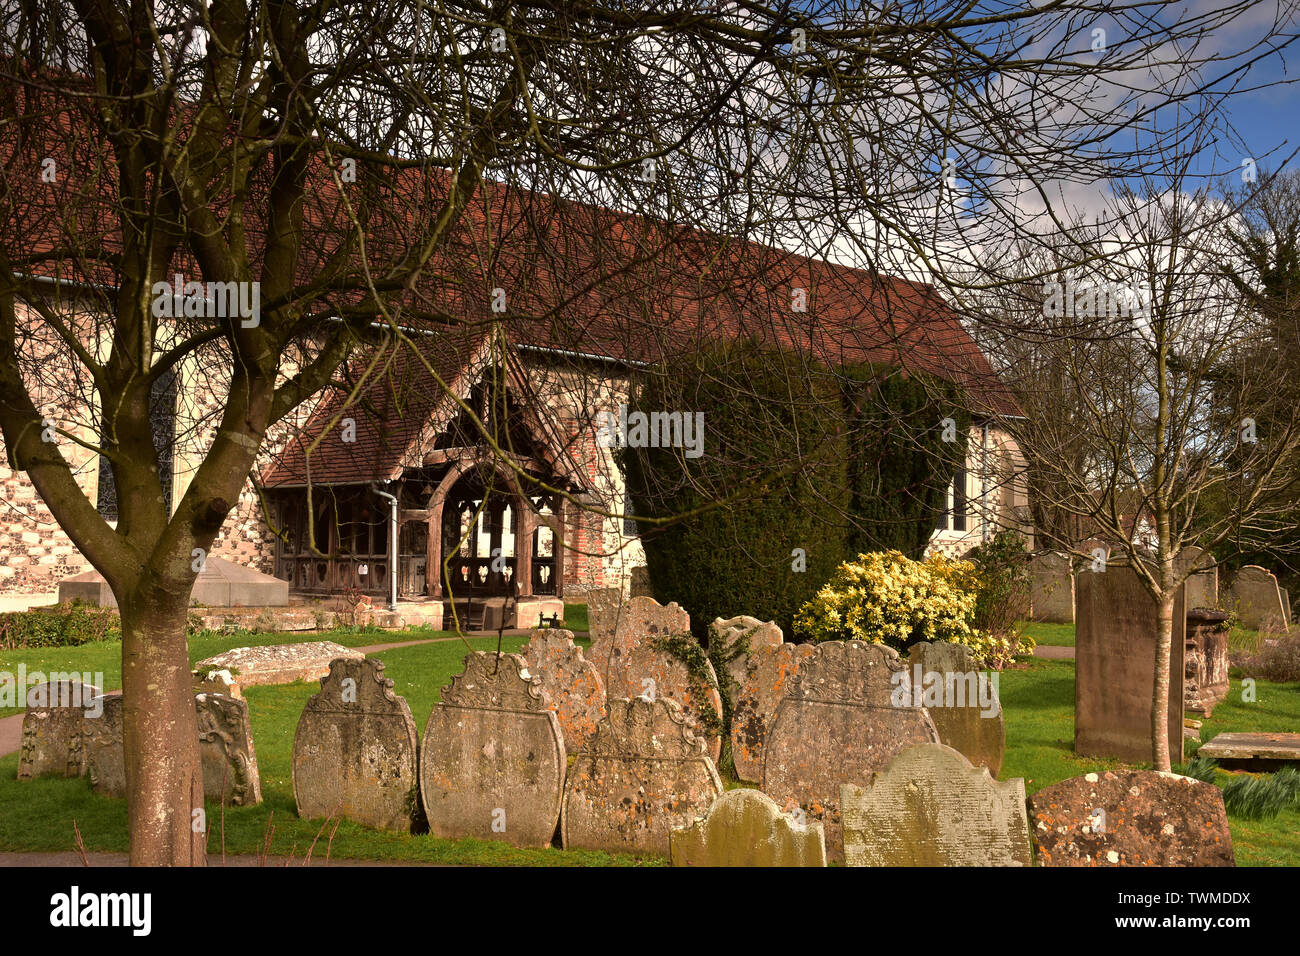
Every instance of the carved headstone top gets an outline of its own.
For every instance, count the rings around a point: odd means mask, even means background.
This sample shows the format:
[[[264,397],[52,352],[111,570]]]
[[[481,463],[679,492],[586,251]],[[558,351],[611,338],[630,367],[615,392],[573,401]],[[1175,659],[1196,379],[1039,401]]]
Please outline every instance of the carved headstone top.
[[[320,679],[321,691],[309,698],[306,708],[320,712],[360,712],[409,716],[409,709],[402,698],[394,693],[394,681],[384,676],[386,666],[383,661],[372,658],[355,659],[342,658],[331,661],[329,673]]]
[[[818,645],[815,653],[802,663],[798,674],[792,680],[786,696],[790,699],[836,703],[849,703],[870,706],[888,706],[896,685],[893,674],[904,667],[897,652],[888,646],[854,640],[828,642]]]
[[[519,654],[497,654],[493,652],[476,651],[465,656],[463,672],[453,677],[451,684],[442,688],[442,703],[461,706],[537,713],[548,711],[547,702],[542,692],[542,681],[529,673],[526,660]]]
[[[599,726],[591,747],[592,755],[615,755],[625,758],[668,759],[687,759],[706,756],[706,741],[696,733],[697,728],[676,701],[662,697],[652,701],[641,698],[609,700],[607,704],[607,717]]]

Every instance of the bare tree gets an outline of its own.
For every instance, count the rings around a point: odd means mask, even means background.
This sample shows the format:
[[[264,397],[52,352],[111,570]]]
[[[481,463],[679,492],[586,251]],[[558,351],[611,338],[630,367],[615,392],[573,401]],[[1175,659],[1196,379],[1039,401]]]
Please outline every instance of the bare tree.
[[[1040,248],[1024,257],[1029,272],[1057,271],[1052,281],[1023,285],[1018,298],[998,297],[1018,313],[1019,331],[1004,340],[1008,376],[1014,378],[1027,419],[1014,429],[1029,462],[1039,510],[1063,516],[1074,524],[1052,542],[1091,562],[1094,558],[1084,539],[1098,539],[1136,570],[1152,600],[1157,636],[1152,704],[1153,764],[1162,771],[1171,767],[1166,732],[1175,601],[1181,585],[1199,567],[1179,557],[1190,544],[1211,551],[1244,528],[1268,529],[1296,505],[1295,482],[1300,475],[1300,413],[1285,396],[1290,364],[1279,350],[1260,347],[1272,339],[1270,319],[1224,275],[1223,264],[1233,256],[1230,235],[1237,210],[1208,188],[1189,190],[1190,151],[1170,166],[1171,177],[1117,193],[1115,232],[1082,222],[1056,237],[1051,255]],[[1255,422],[1269,421],[1266,441]]]
[[[577,348],[591,332],[586,316],[609,316],[601,335],[632,345],[712,336],[711,299],[735,297],[769,330],[796,341],[858,325],[868,307],[888,331],[891,313],[874,290],[855,300],[788,309],[793,267],[763,272],[754,239],[887,272],[909,265],[934,281],[966,281],[971,242],[1021,231],[1024,197],[1039,196],[1046,218],[1057,218],[1052,183],[1149,172],[1165,159],[1148,141],[1120,148],[1119,133],[1144,124],[1175,140],[1213,111],[1160,113],[1160,105],[1241,87],[1252,55],[1277,52],[1291,8],[1279,4],[1277,22],[1227,56],[1210,42],[1258,5],[1242,0],[1191,16],[1158,3],[1046,2],[992,12],[964,3],[657,4],[374,0],[365,4],[167,0],[6,1],[0,69],[5,89],[0,142],[0,423],[11,464],[28,474],[60,526],[110,584],[121,608],[131,859],[136,864],[203,863],[202,790],[185,634],[186,605],[199,563],[228,516],[267,437],[352,361],[376,321],[402,342],[409,327],[509,325]],[[149,417],[162,381],[189,362],[222,372],[224,389],[190,425],[205,448],[182,499],[168,505]],[[117,523],[106,521],[76,479],[100,455],[109,462],[117,493]],[[657,269],[689,270],[698,290],[687,302],[664,294]],[[189,310],[199,280],[225,304]],[[426,360],[429,388],[446,384]]]

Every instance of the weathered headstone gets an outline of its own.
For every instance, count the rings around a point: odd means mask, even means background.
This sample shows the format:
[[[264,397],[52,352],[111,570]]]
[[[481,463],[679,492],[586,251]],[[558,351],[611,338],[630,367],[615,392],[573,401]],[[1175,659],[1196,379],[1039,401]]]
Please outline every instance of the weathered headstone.
[[[629,591],[630,597],[646,597],[653,598],[654,594],[650,578],[648,567],[644,565],[632,567],[629,577]]]
[[[815,654],[816,645],[804,643],[754,647],[747,656],[745,676],[739,687],[733,709],[731,734],[732,754],[736,774],[739,779],[755,782],[762,781],[764,751],[767,734],[778,707],[785,696],[790,682],[798,673],[802,662]]]
[[[586,751],[600,721],[605,716],[606,696],[603,682],[594,664],[586,660],[582,649],[576,646],[571,632],[558,629],[541,629],[532,631],[528,642],[522,650],[531,676],[541,679],[541,689],[549,707],[557,716],[564,740],[566,755]]]
[[[1240,569],[1233,581],[1231,589],[1231,599],[1236,607],[1241,626],[1253,630],[1279,630],[1286,627],[1287,616],[1276,577],[1270,572],[1259,566],[1249,565]]]
[[[1152,760],[1151,705],[1154,688],[1154,662],[1158,628],[1158,609],[1133,568],[1113,561],[1102,571],[1081,570],[1078,577],[1075,700],[1075,752],[1082,755],[1110,757],[1133,762]],[[1174,603],[1167,732],[1171,762],[1181,762],[1183,751],[1184,662],[1186,617],[1181,587]]]
[[[205,797],[234,806],[254,805],[261,802],[260,776],[252,734],[247,702],[220,694],[199,694],[195,696]]]
[[[732,789],[715,800],[705,816],[696,820],[691,827],[672,830],[670,841],[672,866],[749,867],[811,867],[826,866],[826,853],[822,824],[801,819],[804,814],[784,814],[770,797],[756,789]]]
[[[729,656],[736,644],[747,638],[750,652],[761,647],[774,647],[783,643],[783,632],[773,621],[763,622],[746,614],[726,619],[716,618],[710,629],[710,641],[718,640]],[[737,688],[743,686],[747,674],[748,652],[736,653],[727,664],[728,673]]]
[[[625,602],[621,588],[598,588],[587,591],[587,599],[589,635],[594,645],[598,641],[612,639]]]
[[[565,788],[562,836],[563,846],[620,852],[670,855],[670,831],[693,824],[723,792],[719,775],[691,721],[674,700],[661,697],[652,702],[644,699],[612,699],[589,752],[578,756],[568,774]]]
[[[1234,866],[1233,847],[1220,787],[1173,774],[1150,771],[1127,770],[1100,772],[1072,778],[1036,792],[1028,802],[1031,829],[1038,847],[1038,863],[1044,866]]]
[[[384,676],[384,662],[369,659],[335,659],[327,676],[321,679],[321,691],[311,697],[301,713],[294,738],[291,770],[292,786],[299,816],[305,819],[338,816],[367,826],[409,833],[418,798],[418,751],[416,726],[405,699],[393,692],[393,681]]]
[[[1073,623],[1075,619],[1075,585],[1070,556],[1055,551],[1033,556],[1030,562],[1030,579],[1032,616],[1035,621],[1055,623]]]
[[[676,602],[663,606],[651,598],[638,596],[633,598],[624,606],[613,637],[593,641],[585,656],[597,667],[609,699],[641,697],[654,700],[663,696],[676,701],[696,724],[698,732],[706,735],[710,756],[716,761],[720,753],[722,705],[712,664],[704,661],[702,682],[693,680],[687,665],[658,645],[660,641],[678,635],[690,636],[689,615]]]
[[[1190,571],[1185,581],[1185,600],[1188,611],[1199,608],[1218,608],[1218,567],[1213,556],[1197,546],[1187,546],[1178,554],[1177,564],[1179,573]]]
[[[843,784],[841,794],[845,859],[848,866],[1032,866],[1032,854],[1026,814],[1024,781],[1020,778],[999,782],[992,778],[986,768],[974,766],[959,752],[941,744],[919,744],[904,751],[866,788],[853,784]]]
[[[23,719],[17,779],[28,780],[43,776],[78,777],[86,773],[85,733],[87,719],[95,719],[102,699],[100,690],[92,685],[70,680],[60,680],[36,684],[27,690],[27,708]]]
[[[834,862],[843,858],[839,811],[840,787],[846,783],[866,783],[904,749],[916,743],[938,742],[937,730],[924,708],[914,704],[908,670],[891,647],[855,641],[822,643],[801,665],[777,711],[765,743],[763,790],[785,808],[794,803],[825,824],[828,858]]]
[[[119,695],[101,697],[102,712],[99,718],[86,721],[86,749],[88,774],[94,792],[110,797],[123,798],[127,795],[123,743],[123,698]]]
[[[560,814],[566,763],[566,751],[560,725],[542,693],[542,679],[532,677],[522,655],[475,652],[466,656],[464,671],[442,690],[442,701],[431,711],[421,746],[420,767],[421,796],[432,834],[451,839],[466,837],[507,842],[517,846],[550,846]]]
[[[1189,608],[1187,614],[1185,664],[1185,709],[1208,717],[1212,714],[1214,707],[1226,697],[1230,687],[1229,672],[1227,612],[1200,608]]]
[[[908,648],[913,689],[920,686],[922,701],[939,734],[940,742],[960,752],[974,765],[986,767],[995,779],[1000,771],[1005,747],[1004,718],[997,691],[997,675],[981,672],[973,666],[971,650],[964,645],[948,642],[919,642]]]

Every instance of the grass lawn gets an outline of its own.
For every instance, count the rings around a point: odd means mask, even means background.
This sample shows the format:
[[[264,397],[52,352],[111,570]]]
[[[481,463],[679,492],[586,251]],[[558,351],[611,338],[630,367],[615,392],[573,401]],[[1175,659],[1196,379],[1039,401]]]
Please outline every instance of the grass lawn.
[[[589,630],[588,615],[588,607],[587,603],[573,604],[566,603],[564,607],[563,618],[565,629],[577,632],[584,632]]]
[[[1024,634],[1034,639],[1037,644],[1053,646],[1075,646],[1075,629],[1074,624],[1028,623],[1023,626]]]
[[[1053,783],[1095,770],[1121,767],[1118,762],[1079,757],[1072,752],[1074,662],[1026,658],[999,676],[1007,733],[1007,746],[1001,778],[1024,777],[1029,794]],[[247,688],[265,802],[259,807],[227,809],[224,817],[227,853],[256,853],[272,824],[271,853],[302,856],[320,829],[320,823],[297,819],[289,776],[293,736],[301,709],[319,685],[313,683]],[[16,754],[0,759],[0,850],[66,850],[72,846],[72,822],[75,818],[88,850],[126,851],[125,801],[94,796],[87,780],[46,779],[18,784]],[[479,840],[445,841],[425,835],[390,835],[345,822],[339,826],[331,852],[336,857],[458,864],[529,865],[655,865],[664,861],[581,851],[523,850]],[[441,689],[460,670],[467,647],[463,639],[387,650],[374,655],[383,661],[397,692],[406,698],[421,733]],[[1234,679],[1231,695],[1202,727],[1202,740],[1225,731],[1300,729],[1300,686],[1258,682],[1255,703],[1242,703],[1240,682]],[[1293,808],[1271,821],[1229,820],[1239,865],[1300,865],[1300,812]],[[101,671],[117,676],[116,664],[109,666],[121,649],[115,644],[46,651],[0,652],[0,669],[12,669],[20,660],[33,667]],[[191,656],[196,660],[229,646],[285,640],[285,635],[241,635],[236,639],[203,637],[195,641]],[[210,856],[220,856],[221,808],[209,804]],[[341,635],[354,646],[384,642],[371,634]],[[492,650],[498,645],[495,636],[469,639],[474,650]],[[506,652],[518,651],[525,638],[505,636],[500,647]],[[1053,628],[1059,634],[1060,625],[1031,625],[1034,629]],[[389,642],[408,636],[383,632]],[[325,836],[314,853],[323,857]],[[567,622],[576,627],[567,606]]]

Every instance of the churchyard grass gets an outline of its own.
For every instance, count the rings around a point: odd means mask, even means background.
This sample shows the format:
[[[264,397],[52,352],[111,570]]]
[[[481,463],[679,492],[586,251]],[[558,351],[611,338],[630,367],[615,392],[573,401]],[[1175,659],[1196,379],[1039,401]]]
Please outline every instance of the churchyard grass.
[[[588,617],[588,607],[587,603],[573,604],[565,603],[563,616],[564,628],[576,632],[584,632],[589,630]]]
[[[1075,628],[1073,624],[1028,623],[1023,626],[1023,633],[1027,636],[1033,638],[1037,644],[1052,646],[1075,646]]]

